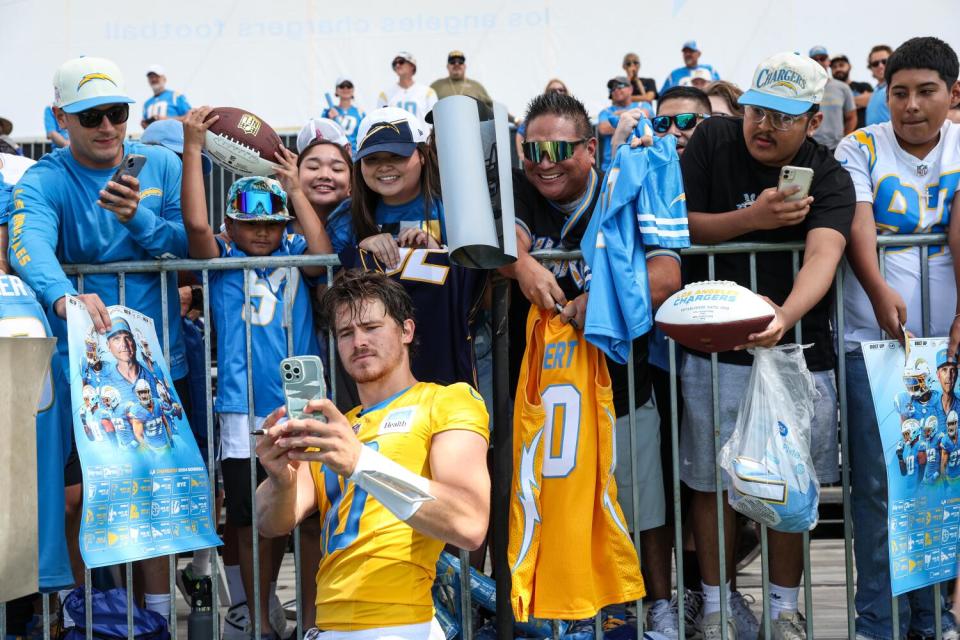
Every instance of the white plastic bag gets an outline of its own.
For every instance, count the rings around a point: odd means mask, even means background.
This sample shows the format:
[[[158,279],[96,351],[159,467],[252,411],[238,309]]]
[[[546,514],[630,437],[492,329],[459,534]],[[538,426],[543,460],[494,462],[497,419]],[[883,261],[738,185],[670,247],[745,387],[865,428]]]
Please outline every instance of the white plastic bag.
[[[811,424],[814,413],[814,403],[819,397],[812,375],[808,372],[801,345],[792,344],[751,350],[754,360],[747,390],[740,405],[735,430],[718,455],[719,463],[733,481],[727,500],[735,510],[775,530],[785,532],[800,532],[815,528],[818,517],[819,485],[810,452]]]

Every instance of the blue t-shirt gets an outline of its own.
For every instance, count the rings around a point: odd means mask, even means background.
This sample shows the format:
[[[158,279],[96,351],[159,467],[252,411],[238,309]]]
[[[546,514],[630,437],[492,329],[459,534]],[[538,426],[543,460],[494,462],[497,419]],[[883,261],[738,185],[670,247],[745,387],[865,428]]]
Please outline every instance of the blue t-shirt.
[[[446,244],[443,207],[442,202],[434,197],[429,217],[425,222],[423,194],[408,202],[398,205],[387,205],[381,201],[377,204],[374,215],[381,232],[390,233],[395,237],[405,228],[414,227],[426,230],[442,245]],[[326,230],[334,250],[338,254],[348,247],[356,246],[358,242],[353,228],[351,214],[351,199],[346,199],[329,215]]]
[[[61,128],[53,112],[52,108],[49,104],[44,111],[44,128],[47,135],[52,131],[57,133],[67,139],[69,139],[69,133],[66,129]]]
[[[59,359],[54,357],[38,406],[36,424],[38,513],[39,535],[39,588],[46,593],[73,585],[73,580],[65,538],[64,481],[63,467],[73,442],[69,384]],[[0,275],[0,337],[18,336],[39,337],[51,336],[51,332],[43,311],[34,294],[20,278],[10,275]]]
[[[148,121],[156,119],[170,118],[184,116],[192,108],[184,95],[170,90],[166,90],[159,94],[150,98],[144,103],[143,112],[143,119]]]
[[[60,264],[97,264],[187,256],[187,243],[180,203],[182,165],[174,152],[160,146],[125,141],[124,152],[145,155],[147,160],[138,178],[140,183],[140,205],[130,222],[121,223],[113,213],[98,206],[99,192],[117,169],[90,169],[78,164],[69,148],[53,150],[27,171],[19,183],[9,224],[10,242],[8,255],[11,265],[33,289],[46,309],[54,333],[58,338],[58,352],[67,359],[66,323],[53,312],[53,303],[62,296],[78,294],[76,276],[65,276]],[[126,290],[125,305],[152,318],[162,345],[164,337],[160,274],[155,273],[130,273],[125,276]],[[175,381],[187,373],[179,318],[180,311],[176,272],[166,276],[170,343],[169,371]],[[91,274],[84,277],[84,293],[97,293],[106,306],[119,304],[118,277],[111,274]]]
[[[701,69],[707,70],[711,75],[713,81],[721,79],[717,71],[713,69],[711,65],[703,64],[699,64],[692,68],[685,66],[675,69],[669,74],[659,92],[662,95],[668,89],[674,86],[679,86],[683,79],[690,76],[694,70]]]
[[[627,110],[634,108],[641,108],[647,110],[648,117],[653,114],[653,110],[652,105],[648,102],[641,102],[621,107],[613,105],[602,110],[598,116],[598,124],[606,122],[615,129],[619,123],[619,114]],[[612,135],[603,135],[599,135],[601,158],[601,170],[606,174],[612,161],[611,145]]]
[[[880,86],[873,92],[866,108],[865,117],[865,121],[866,125],[877,124],[891,120],[887,102],[887,85]]]
[[[356,149],[356,140],[358,125],[365,115],[355,106],[351,106],[347,109],[343,109],[338,106],[331,107],[339,114],[334,120],[341,125],[353,149]]]
[[[322,355],[315,332],[308,286],[301,281],[299,268],[256,269],[256,280],[250,288],[250,298],[253,309],[251,321],[251,339],[254,375],[256,379],[254,390],[254,411],[256,416],[264,417],[284,403],[279,367],[280,361],[288,356],[285,305],[292,299],[290,319],[293,336],[293,355]],[[235,270],[210,271],[210,304],[217,336],[218,385],[214,408],[219,413],[248,413],[247,379],[246,334],[244,318],[244,272]],[[285,236],[273,256],[303,255],[308,249],[304,236],[291,234]],[[217,237],[221,257],[245,257],[245,253],[232,242],[228,244]]]

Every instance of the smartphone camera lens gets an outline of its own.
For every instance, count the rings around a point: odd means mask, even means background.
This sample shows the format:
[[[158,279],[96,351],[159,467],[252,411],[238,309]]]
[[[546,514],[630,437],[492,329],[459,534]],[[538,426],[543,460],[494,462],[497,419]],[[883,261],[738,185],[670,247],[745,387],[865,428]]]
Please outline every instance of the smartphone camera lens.
[[[294,368],[293,371],[294,374],[299,375],[300,373],[300,369],[298,368]]]

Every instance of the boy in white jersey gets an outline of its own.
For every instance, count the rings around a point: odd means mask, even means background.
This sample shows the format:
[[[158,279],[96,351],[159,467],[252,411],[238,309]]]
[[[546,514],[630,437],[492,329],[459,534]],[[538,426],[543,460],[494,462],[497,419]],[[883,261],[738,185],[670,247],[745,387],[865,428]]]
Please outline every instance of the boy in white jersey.
[[[950,211],[960,179],[960,128],[945,119],[950,105],[960,100],[957,56],[949,45],[933,37],[908,40],[889,57],[886,67],[887,102],[892,120],[855,131],[840,142],[835,155],[850,173],[857,193],[857,206],[847,256],[844,303],[848,409],[853,493],[853,517],[857,573],[857,638],[884,639],[892,637],[891,604],[886,518],[886,477],[875,461],[883,455],[860,342],[880,339],[882,333],[903,340],[902,323],[910,334],[932,336],[952,335],[949,351],[955,353],[960,327],[956,318],[957,282],[948,245],[929,246],[928,258],[930,303],[929,325],[923,325],[920,249],[890,247],[885,255],[885,270],[882,276],[876,250],[878,234],[945,233],[949,225]],[[934,605],[943,609],[943,638],[957,638],[953,618],[941,603],[933,602],[932,588],[925,588],[899,598],[900,635],[934,636]]]
[[[379,93],[377,104],[378,108],[389,106],[395,107],[408,111],[422,121],[438,100],[436,93],[430,86],[415,83],[414,76],[417,69],[415,57],[409,52],[401,51],[393,58],[392,67],[398,78],[398,83]],[[426,125],[429,131],[430,125]]]

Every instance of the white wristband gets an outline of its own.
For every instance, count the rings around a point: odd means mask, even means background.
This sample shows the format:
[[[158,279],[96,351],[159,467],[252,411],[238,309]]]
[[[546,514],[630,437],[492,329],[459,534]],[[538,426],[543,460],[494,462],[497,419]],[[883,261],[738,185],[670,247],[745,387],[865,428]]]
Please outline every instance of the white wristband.
[[[435,499],[429,492],[429,480],[409,470],[364,444],[353,473],[348,479],[364,490],[378,501],[400,520],[405,521],[414,515],[423,503]]]

